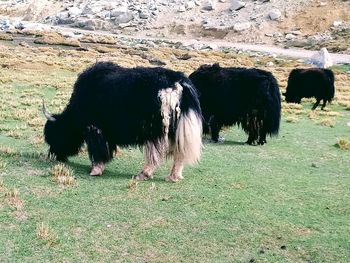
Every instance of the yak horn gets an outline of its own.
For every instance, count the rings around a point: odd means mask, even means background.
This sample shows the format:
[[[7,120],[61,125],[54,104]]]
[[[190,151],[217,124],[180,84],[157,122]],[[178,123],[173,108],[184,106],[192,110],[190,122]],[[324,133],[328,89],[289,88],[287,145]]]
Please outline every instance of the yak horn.
[[[42,104],[42,109],[43,113],[47,119],[47,120],[52,121],[56,121],[56,119],[50,114],[46,108],[44,101],[43,99]]]

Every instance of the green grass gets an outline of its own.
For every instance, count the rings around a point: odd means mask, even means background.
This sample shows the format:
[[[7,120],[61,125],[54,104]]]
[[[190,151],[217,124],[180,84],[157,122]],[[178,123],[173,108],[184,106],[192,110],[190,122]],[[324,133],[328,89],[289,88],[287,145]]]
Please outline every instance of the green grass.
[[[140,169],[143,161],[142,154],[138,149],[123,149],[122,156],[108,165],[104,175],[96,178],[88,176],[89,162],[86,155],[73,158],[66,165],[73,169],[76,185],[69,187],[58,186],[50,174],[50,169],[57,163],[44,158],[46,146],[34,147],[26,140],[0,136],[1,151],[0,158],[0,179],[3,183],[0,187],[0,262],[199,262],[284,262],[350,262],[350,164],[350,151],[343,151],[334,146],[339,137],[349,138],[349,129],[345,124],[350,115],[344,111],[345,117],[337,117],[336,125],[332,128],[318,125],[305,117],[301,117],[297,123],[282,122],[280,137],[269,139],[267,145],[260,147],[247,146],[242,144],[246,137],[241,130],[235,128],[227,130],[223,133],[226,140],[223,144],[205,144],[201,165],[185,168],[185,180],[177,184],[168,183],[163,180],[169,171],[169,163],[160,168],[152,181],[139,182],[134,190],[128,188],[129,181]],[[17,188],[24,207],[18,210],[10,203],[6,191]],[[48,228],[49,238],[38,237],[38,228],[43,222]],[[13,148],[13,153],[6,153],[5,147]]]
[[[174,185],[164,181],[170,170],[170,162],[160,167],[152,181],[142,182],[129,188],[132,176],[138,174],[143,164],[143,154],[137,149],[122,149],[122,155],[108,165],[103,177],[89,177],[90,163],[85,153],[71,159],[66,165],[73,171],[74,183],[64,186],[59,184],[50,171],[58,162],[46,160],[47,146],[43,144],[42,131],[45,120],[40,111],[41,101],[44,97],[50,111],[57,112],[66,104],[78,71],[96,60],[95,55],[51,49],[46,51],[34,49],[23,50],[0,50],[2,67],[0,76],[0,262],[350,262],[350,150],[343,150],[335,146],[340,138],[350,140],[350,129],[346,125],[350,118],[350,112],[344,110],[344,106],[334,103],[326,114],[319,111],[308,118],[312,103],[306,100],[301,110],[300,106],[283,105],[287,113],[283,117],[280,135],[276,138],[268,139],[268,145],[254,147],[241,144],[248,138],[239,128],[231,128],[221,133],[227,139],[223,144],[212,144],[206,143],[200,165],[185,168],[183,181]],[[226,65],[238,65],[253,66],[252,61],[230,55],[226,57],[218,53],[196,53],[195,61],[172,61],[169,65],[174,69],[191,71],[200,64],[219,61]],[[106,54],[105,60],[113,59],[124,65],[130,66],[143,62],[122,53]],[[348,76],[344,73],[337,73],[343,101],[348,102]],[[290,69],[283,67],[276,68],[275,72],[280,81],[286,81]],[[320,125],[326,120],[333,125],[327,126]],[[291,115],[297,122],[286,122]],[[50,67],[45,62],[56,62]]]

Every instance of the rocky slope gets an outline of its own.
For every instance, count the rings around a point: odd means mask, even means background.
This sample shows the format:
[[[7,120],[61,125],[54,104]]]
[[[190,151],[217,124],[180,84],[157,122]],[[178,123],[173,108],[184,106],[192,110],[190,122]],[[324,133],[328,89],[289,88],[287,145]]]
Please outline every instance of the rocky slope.
[[[317,49],[324,46],[329,47],[334,51],[350,52],[349,48],[350,30],[350,1],[332,0],[283,0],[188,0],[118,0],[102,1],[90,0],[66,1],[43,0],[2,0],[0,4],[0,13],[5,19],[0,25],[4,29],[11,27],[11,23],[5,18],[40,22],[52,25],[60,25],[90,30],[102,30],[114,33],[144,36],[222,39],[235,42],[277,44],[285,46],[297,46]]]

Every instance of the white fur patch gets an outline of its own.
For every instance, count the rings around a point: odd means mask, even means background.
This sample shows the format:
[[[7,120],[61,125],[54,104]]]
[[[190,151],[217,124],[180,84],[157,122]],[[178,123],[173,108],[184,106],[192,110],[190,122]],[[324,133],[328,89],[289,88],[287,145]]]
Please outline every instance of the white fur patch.
[[[169,131],[171,117],[174,120],[180,117],[181,112],[180,107],[180,101],[182,93],[183,88],[177,81],[174,88],[170,88],[164,89],[159,91],[158,96],[161,102],[161,113],[163,120],[163,121],[164,130],[166,137]]]

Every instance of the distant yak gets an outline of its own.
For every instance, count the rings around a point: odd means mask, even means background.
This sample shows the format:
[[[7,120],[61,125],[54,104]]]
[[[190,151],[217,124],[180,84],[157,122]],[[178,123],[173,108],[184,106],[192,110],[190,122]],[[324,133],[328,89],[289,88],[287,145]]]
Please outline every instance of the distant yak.
[[[204,65],[200,67],[195,71],[189,77],[199,93],[201,106],[204,119],[204,133],[211,133],[211,137],[214,142],[218,142],[220,129],[224,126],[240,125],[248,135],[248,139],[246,143],[263,145],[266,141],[266,134],[273,135],[278,134],[280,122],[281,110],[281,99],[277,81],[271,73],[266,71],[257,69],[235,68],[221,68],[218,63],[213,65]]]
[[[45,141],[49,144],[49,154],[55,157],[60,161],[66,161],[68,157],[78,153],[84,142],[86,142],[90,159],[92,163],[91,175],[101,175],[107,162],[111,160],[116,146],[144,146],[145,162],[143,170],[135,178],[139,180],[144,180],[151,178],[153,173],[162,160],[172,156],[174,161],[171,173],[166,180],[175,182],[182,179],[182,171],[184,164],[195,164],[200,158],[201,151],[202,121],[201,110],[196,91],[191,82],[183,73],[161,68],[148,68],[142,67],[130,68],[124,68],[109,62],[101,62],[95,64],[81,73],[76,82],[69,102],[62,113],[51,115],[43,104],[43,110],[47,120],[44,130]]]
[[[291,103],[300,103],[302,98],[308,98],[315,97],[317,102],[313,105],[312,110],[315,110],[319,104],[322,99],[323,103],[321,109],[323,110],[327,102],[331,102],[334,97],[335,90],[334,83],[334,75],[332,71],[328,69],[316,68],[312,68],[308,69],[293,69],[290,73],[288,81],[288,85],[284,94],[286,102]]]

